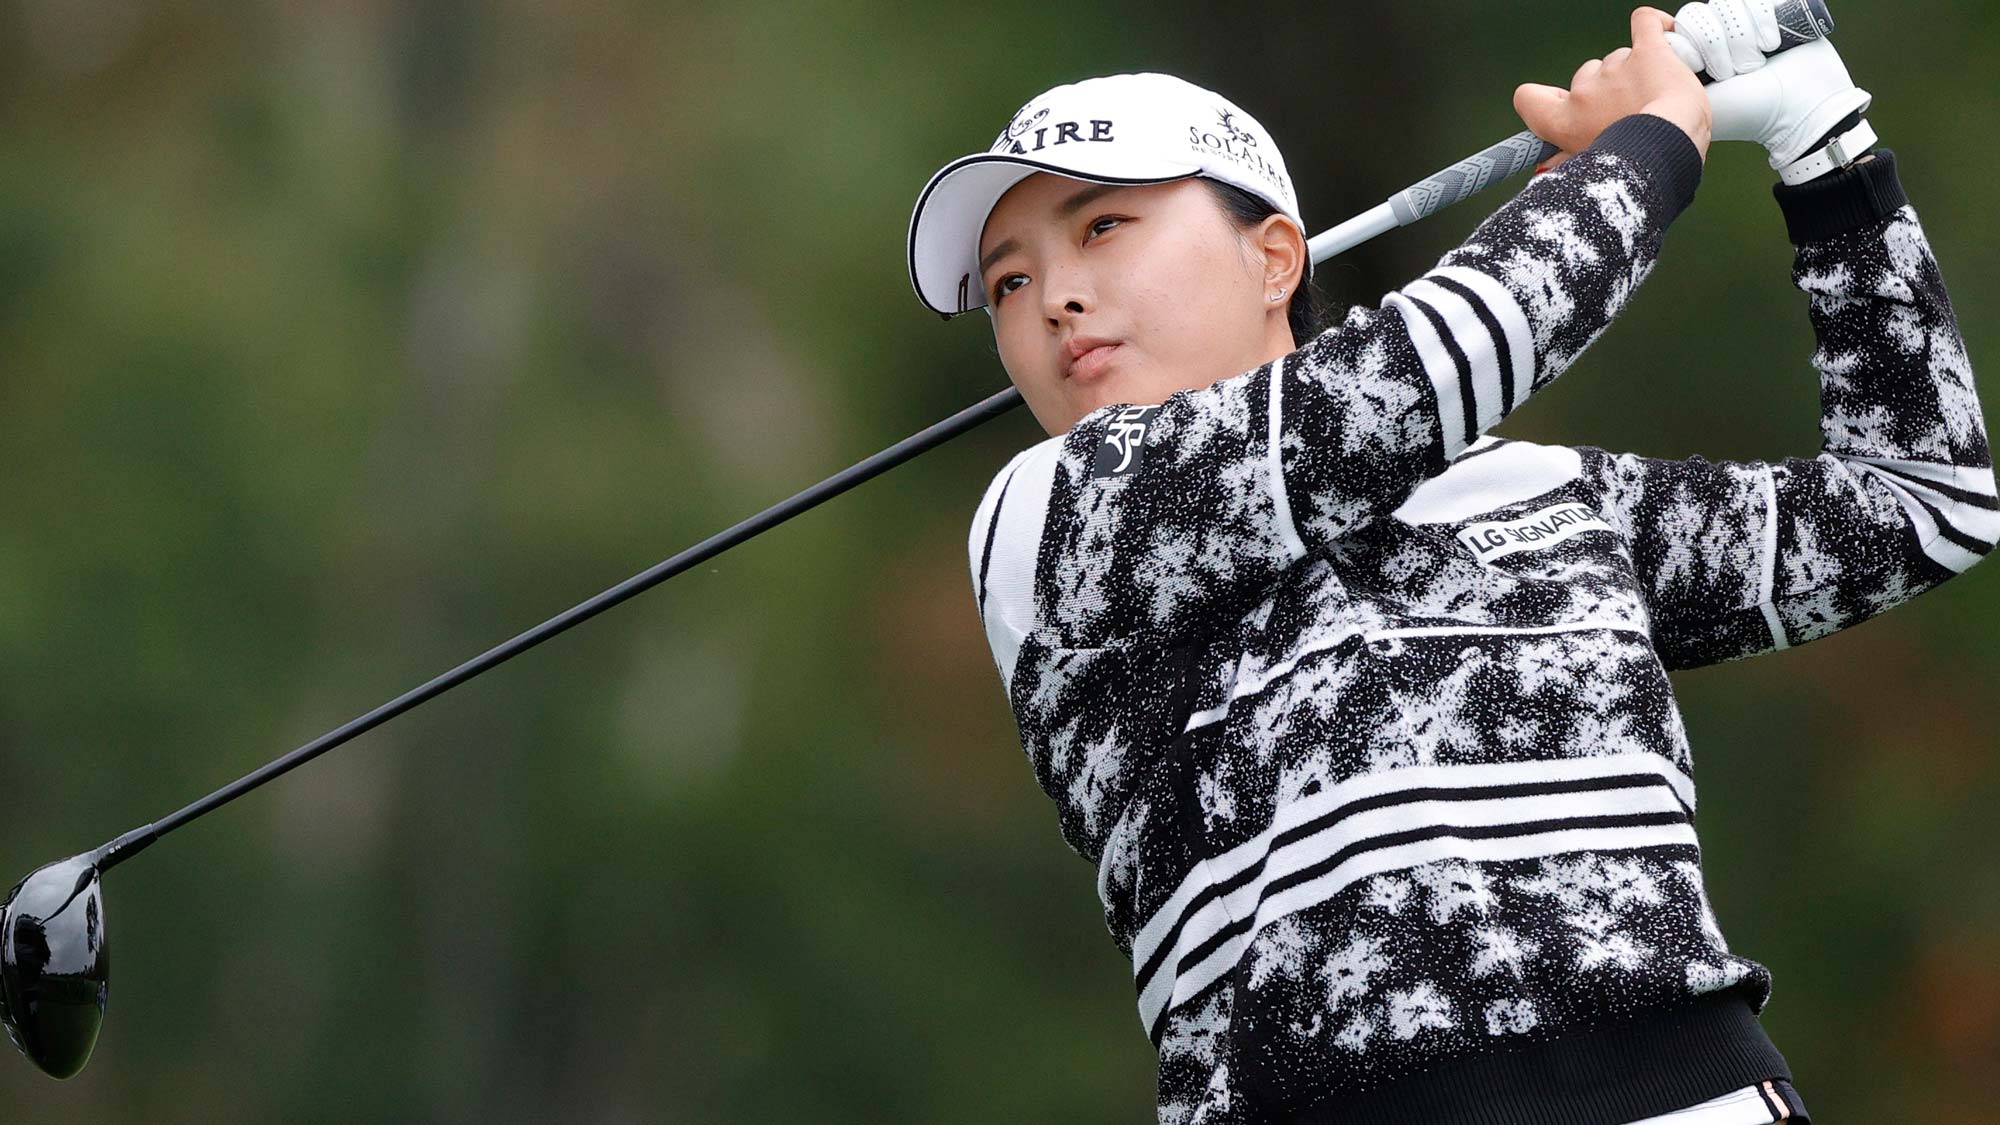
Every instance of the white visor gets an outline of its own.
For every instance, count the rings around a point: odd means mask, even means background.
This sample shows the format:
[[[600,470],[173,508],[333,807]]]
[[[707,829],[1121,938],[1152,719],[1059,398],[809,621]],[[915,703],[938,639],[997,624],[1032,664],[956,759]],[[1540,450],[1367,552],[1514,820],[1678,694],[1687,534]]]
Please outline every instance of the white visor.
[[[1048,90],[1020,109],[987,152],[961,157],[938,171],[924,188],[913,211],[908,239],[910,276],[918,297],[929,309],[948,317],[986,305],[978,260],[978,244],[987,219],[998,200],[1017,183],[1040,170],[1094,183],[1151,184],[1200,175],[1231,184],[1269,203],[1304,230],[1291,181],[1274,143],[1256,121],[1222,97],[1167,74],[1126,74],[1093,79]]]

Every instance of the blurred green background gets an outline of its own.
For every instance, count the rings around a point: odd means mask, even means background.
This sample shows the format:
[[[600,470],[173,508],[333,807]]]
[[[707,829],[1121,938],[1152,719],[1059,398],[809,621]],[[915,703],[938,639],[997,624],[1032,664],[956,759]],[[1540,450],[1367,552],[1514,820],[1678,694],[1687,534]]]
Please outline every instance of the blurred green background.
[[[1018,104],[1050,84],[1117,70],[1166,69],[1222,91],[1261,119],[1284,147],[1314,230],[1519,127],[1509,94],[1625,42],[1627,8],[1612,3],[1212,5],[1119,3],[658,5],[627,2],[0,0],[0,852],[7,880],[159,816],[585,596],[1005,384],[983,317],[942,324],[908,290],[903,235],[916,191],[944,160],[984,147]],[[1086,864],[1065,849],[1021,753],[968,593],[964,529],[985,481],[1038,431],[1020,411],[586,626],[205,820],[107,880],[116,986],[95,1062],[67,1085],[0,1058],[0,1117],[8,1121],[1136,1122],[1150,1120],[1153,1060]],[[1886,617],[1796,651],[1677,677],[1698,763],[1710,888],[1731,943],[1776,972],[1766,1022],[1822,1122],[2000,1122],[1999,566],[1987,565]],[[1811,335],[1761,149],[1722,145],[1645,292],[1574,371],[1499,432],[1667,456],[1782,458],[1819,449]],[[2000,150],[1993,147],[2000,9],[1982,1],[1835,4],[1840,43],[1931,236],[1993,410]],[[1508,187],[1323,267],[1328,304],[1373,303],[1459,242]]]

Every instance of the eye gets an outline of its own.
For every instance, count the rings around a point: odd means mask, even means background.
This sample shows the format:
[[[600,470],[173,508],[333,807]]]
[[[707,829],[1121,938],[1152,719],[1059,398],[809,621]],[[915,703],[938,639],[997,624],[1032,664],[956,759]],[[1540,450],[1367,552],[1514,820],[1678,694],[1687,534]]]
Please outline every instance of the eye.
[[[1008,294],[1027,282],[1028,278],[1024,274],[1013,273],[1004,276],[995,284],[991,298],[991,302],[996,305]]]
[[[1086,241],[1106,232],[1125,221],[1122,217],[1110,215],[1105,215],[1092,220],[1087,229]]]

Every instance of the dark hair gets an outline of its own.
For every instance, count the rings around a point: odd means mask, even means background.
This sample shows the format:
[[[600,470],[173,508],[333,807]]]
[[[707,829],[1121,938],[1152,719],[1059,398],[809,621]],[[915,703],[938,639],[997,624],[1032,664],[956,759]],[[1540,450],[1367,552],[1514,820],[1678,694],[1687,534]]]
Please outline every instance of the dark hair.
[[[1240,228],[1247,230],[1280,211],[1265,200],[1233,185],[1204,176],[1198,178],[1211,190],[1225,214]],[[1301,283],[1292,295],[1287,308],[1289,324],[1296,346],[1302,346],[1319,331],[1317,303],[1309,280],[1310,266],[1302,274]]]

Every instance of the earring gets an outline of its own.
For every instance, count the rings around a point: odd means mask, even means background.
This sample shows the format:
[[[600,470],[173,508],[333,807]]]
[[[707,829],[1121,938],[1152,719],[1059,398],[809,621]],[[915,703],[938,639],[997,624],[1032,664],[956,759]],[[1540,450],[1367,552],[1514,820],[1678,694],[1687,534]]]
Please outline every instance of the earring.
[[[1275,294],[1268,298],[1271,301],[1276,301],[1281,299],[1284,295],[1286,291],[1284,288],[1280,288]]]

